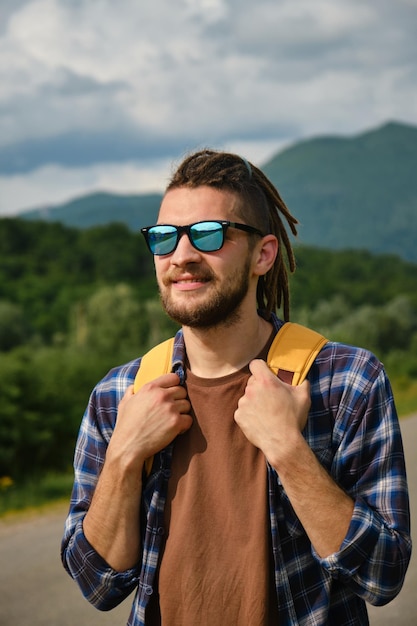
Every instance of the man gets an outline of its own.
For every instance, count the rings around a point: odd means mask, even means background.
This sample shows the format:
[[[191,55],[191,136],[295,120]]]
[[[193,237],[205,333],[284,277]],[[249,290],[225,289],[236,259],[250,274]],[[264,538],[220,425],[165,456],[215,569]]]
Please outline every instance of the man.
[[[132,385],[141,360],[113,369],[95,388],[82,424],[75,454],[75,483],[62,546],[63,563],[90,602],[104,611],[113,608],[136,588],[129,625],[219,626],[225,624],[243,626],[332,624],[338,626],[368,623],[365,602],[387,604],[401,589],[410,556],[409,511],[402,444],[391,390],[381,363],[366,350],[329,342],[321,351],[302,386],[291,387],[274,376],[265,362],[267,351],[282,323],[273,312],[282,305],[285,319],[289,315],[287,269],[294,270],[294,258],[283,219],[296,234],[296,223],[274,187],[259,169],[235,155],[205,150],[187,157],[173,176],[161,204],[157,226],[142,229],[154,259],[158,284],[165,311],[183,327],[176,337],[172,373],[164,374],[134,394]],[[155,456],[149,477],[144,470],[145,460]]]

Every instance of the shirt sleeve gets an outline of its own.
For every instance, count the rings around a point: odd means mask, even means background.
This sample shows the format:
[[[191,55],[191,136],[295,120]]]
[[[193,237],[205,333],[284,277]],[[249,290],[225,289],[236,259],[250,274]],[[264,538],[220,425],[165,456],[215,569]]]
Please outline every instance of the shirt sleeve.
[[[124,572],[118,572],[112,569],[87,541],[83,531],[83,519],[90,505],[98,478],[103,465],[107,446],[115,425],[118,404],[126,389],[133,381],[138,365],[136,361],[125,366],[112,370],[95,388],[92,393],[80,427],[74,455],[74,482],[69,511],[66,521],[61,547],[61,556],[64,567],[70,575],[77,583],[86,599],[100,610],[108,610],[114,607],[127,597],[138,583],[139,569],[130,569]]]
[[[336,450],[331,467],[331,473],[335,480],[354,500],[354,509],[349,528],[339,552],[322,559],[313,551],[314,556],[333,578],[340,579],[358,595],[371,604],[382,605],[393,599],[401,589],[411,554],[409,503],[402,440],[391,388],[382,365],[373,355],[362,350],[352,353],[348,360],[341,357],[332,378],[331,404],[335,419],[333,434],[333,444]]]

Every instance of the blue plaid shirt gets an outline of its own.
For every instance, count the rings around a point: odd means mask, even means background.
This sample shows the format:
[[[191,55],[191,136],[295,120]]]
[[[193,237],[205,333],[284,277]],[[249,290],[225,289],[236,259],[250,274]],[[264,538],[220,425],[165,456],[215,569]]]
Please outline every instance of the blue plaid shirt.
[[[367,350],[330,342],[321,351],[309,373],[312,403],[308,420],[303,434],[319,460],[338,484],[354,499],[355,505],[349,529],[339,552],[323,559],[316,553],[295,513],[275,471],[268,466],[269,506],[280,626],[366,625],[368,621],[365,601],[375,605],[383,605],[395,597],[401,589],[411,553],[408,497],[401,436],[390,385],[381,363]],[[151,473],[143,486],[143,548],[140,562],[137,567],[121,573],[113,570],[88,543],[83,532],[83,519],[90,504],[116,419],[118,405],[127,387],[133,383],[141,360],[137,359],[111,371],[94,389],[81,425],[74,458],[75,480],[62,545],[63,565],[79,585],[85,597],[100,610],[110,610],[136,589],[128,626],[144,625],[146,607],[152,593],[163,536],[164,508],[174,442],[156,455]],[[184,379],[184,344],[181,330],[176,337],[172,368]],[[274,317],[272,321],[278,331],[283,322]]]

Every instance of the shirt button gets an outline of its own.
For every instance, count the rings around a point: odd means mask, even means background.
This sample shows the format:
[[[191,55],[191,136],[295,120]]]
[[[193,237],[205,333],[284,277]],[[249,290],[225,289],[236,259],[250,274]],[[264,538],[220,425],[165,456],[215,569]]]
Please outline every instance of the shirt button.
[[[146,586],[144,590],[146,595],[151,596],[153,592],[153,588],[150,586]]]
[[[163,535],[165,531],[164,527],[158,527],[157,532],[159,535]]]

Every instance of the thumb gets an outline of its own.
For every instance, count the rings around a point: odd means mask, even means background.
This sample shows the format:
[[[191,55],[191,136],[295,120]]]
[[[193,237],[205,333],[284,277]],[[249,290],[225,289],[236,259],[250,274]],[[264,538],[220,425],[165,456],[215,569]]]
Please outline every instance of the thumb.
[[[251,372],[254,377],[260,377],[271,376],[275,378],[274,374],[270,369],[265,361],[261,359],[253,359],[249,364],[249,368]]]
[[[119,405],[125,404],[128,400],[130,398],[134,395],[134,387],[135,386],[132,385],[128,386],[121,400]]]

